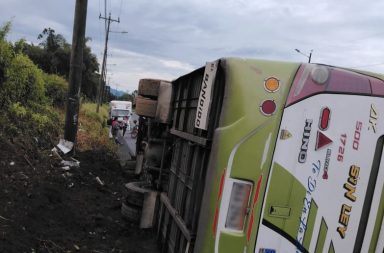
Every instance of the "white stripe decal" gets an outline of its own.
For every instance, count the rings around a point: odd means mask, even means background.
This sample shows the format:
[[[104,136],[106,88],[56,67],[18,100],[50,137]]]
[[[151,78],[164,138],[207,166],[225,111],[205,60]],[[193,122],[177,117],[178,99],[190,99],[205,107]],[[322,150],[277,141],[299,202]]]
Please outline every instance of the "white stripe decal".
[[[272,134],[270,133],[264,147],[264,150],[262,160],[260,167],[260,170],[262,170],[266,161],[268,152],[269,150],[271,140],[271,136]]]

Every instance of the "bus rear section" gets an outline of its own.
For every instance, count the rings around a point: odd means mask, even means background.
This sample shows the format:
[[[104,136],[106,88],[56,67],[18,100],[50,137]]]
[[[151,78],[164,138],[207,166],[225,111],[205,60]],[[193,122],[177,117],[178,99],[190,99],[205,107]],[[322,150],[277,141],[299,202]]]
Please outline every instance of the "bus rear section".
[[[272,162],[255,245],[255,252],[383,252],[383,243],[378,238],[383,232],[382,224],[384,207],[383,190],[384,181],[383,154],[384,126],[380,117],[384,112],[384,82],[379,78],[354,72],[321,65],[302,65],[295,76],[284,110]]]
[[[174,138],[173,149],[169,172],[168,188],[161,196],[158,233],[163,252],[228,253],[297,252],[382,252],[382,225],[384,202],[382,195],[384,176],[382,158],[384,127],[380,119],[384,109],[384,84],[381,77],[317,64],[305,64],[228,58],[212,63],[174,81],[173,110],[173,120],[170,132]]]

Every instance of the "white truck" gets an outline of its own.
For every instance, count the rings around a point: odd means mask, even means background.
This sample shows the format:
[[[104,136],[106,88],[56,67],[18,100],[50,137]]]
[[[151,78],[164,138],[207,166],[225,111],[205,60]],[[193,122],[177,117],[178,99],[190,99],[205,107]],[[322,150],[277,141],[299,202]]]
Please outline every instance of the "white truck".
[[[125,101],[111,100],[109,106],[109,113],[108,111],[109,117],[109,123],[112,122],[113,118],[117,117],[119,123],[122,125],[126,124],[128,131],[130,130],[130,126],[129,119],[132,113],[132,102],[130,101]]]
[[[130,101],[124,101],[112,100],[114,101],[110,101],[109,112],[109,118],[119,117],[117,118],[119,119],[117,120],[122,121],[125,116],[130,116],[132,112],[132,102]]]

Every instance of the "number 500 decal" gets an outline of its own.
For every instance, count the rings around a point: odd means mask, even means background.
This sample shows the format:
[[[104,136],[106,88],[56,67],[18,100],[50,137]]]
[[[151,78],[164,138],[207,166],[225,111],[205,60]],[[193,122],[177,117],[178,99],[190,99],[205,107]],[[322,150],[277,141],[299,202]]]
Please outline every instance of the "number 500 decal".
[[[360,149],[359,148],[360,136],[361,136],[362,124],[363,126],[362,122],[358,121],[356,123],[355,133],[354,131],[353,149],[356,150]]]

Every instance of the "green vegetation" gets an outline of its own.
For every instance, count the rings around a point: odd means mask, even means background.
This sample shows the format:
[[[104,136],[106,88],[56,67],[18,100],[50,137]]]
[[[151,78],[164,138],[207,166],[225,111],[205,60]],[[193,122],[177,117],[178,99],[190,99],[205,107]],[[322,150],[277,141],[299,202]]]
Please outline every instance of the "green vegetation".
[[[8,137],[13,141],[20,141],[25,144],[29,142],[31,144],[35,141],[41,146],[46,146],[51,145],[53,138],[59,134],[60,124],[59,116],[52,108],[48,98],[45,94],[44,74],[26,55],[16,52],[13,45],[5,40],[7,34],[10,30],[10,23],[6,23],[0,30],[0,113],[0,133],[1,137]]]
[[[53,74],[44,74],[43,76],[45,84],[45,94],[49,101],[53,106],[62,108],[64,107],[68,91],[68,86],[67,81],[63,78],[57,75]]]
[[[15,43],[15,49],[27,55],[40,69],[49,74],[55,74],[68,80],[70,68],[70,62],[71,46],[61,34],[56,34],[55,30],[50,28],[45,28],[42,33],[37,36],[40,41],[39,45],[28,44],[22,39]],[[96,94],[99,77],[98,71],[99,67],[96,56],[92,53],[90,48],[85,45],[83,52],[83,58],[84,64],[82,76],[82,86],[81,91],[83,96],[90,100],[94,101],[96,97]],[[88,37],[85,42],[90,40]]]
[[[80,110],[80,119],[79,130],[77,135],[77,139],[78,149],[83,150],[81,151],[100,149],[102,146],[108,153],[112,154],[116,153],[117,149],[116,145],[112,142],[110,140],[108,136],[109,134],[109,129],[106,124],[106,120],[108,119],[108,114],[107,107],[105,106],[99,108],[99,114],[95,113],[96,105],[95,103],[82,103]]]
[[[23,39],[13,43],[6,40],[7,35],[11,29],[11,23],[8,22],[0,28],[0,140],[9,140],[26,150],[38,148],[43,149],[51,149],[58,141],[59,137],[63,136],[64,122],[64,108],[68,90],[68,83],[66,79],[69,74],[69,68],[70,46],[61,35],[56,35],[53,29],[45,29],[39,37],[42,41],[39,46],[27,44]],[[103,149],[113,152],[115,148],[108,138],[108,128],[106,127],[107,111],[106,107],[101,107],[101,113],[95,114],[96,105],[91,103],[85,103],[81,106],[78,137],[78,150]],[[98,68],[97,59],[86,46],[84,60],[83,85],[88,92],[82,95],[85,100],[92,100],[96,94],[97,77],[95,72]]]

